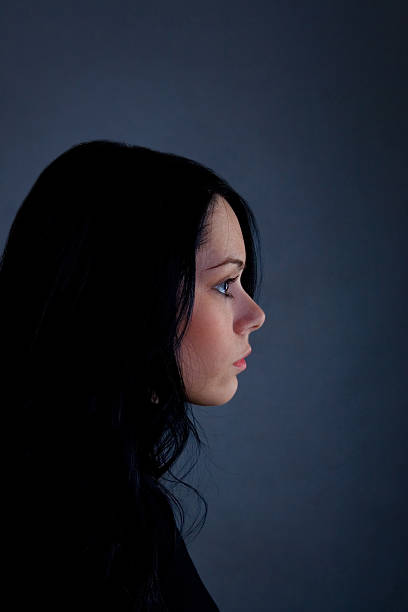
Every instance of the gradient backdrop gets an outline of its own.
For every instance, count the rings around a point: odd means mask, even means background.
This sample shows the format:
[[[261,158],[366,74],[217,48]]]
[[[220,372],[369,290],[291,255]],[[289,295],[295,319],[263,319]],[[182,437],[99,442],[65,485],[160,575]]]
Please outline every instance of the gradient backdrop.
[[[239,1],[67,2],[2,0],[1,5],[1,122],[0,245],[2,249],[15,213],[40,172],[61,152],[80,141],[105,137],[196,158],[222,175],[247,199],[258,220],[263,243],[264,283],[259,302],[268,317],[261,331],[250,336],[253,351],[234,398],[222,407],[193,407],[207,435],[209,448],[187,481],[199,487],[210,505],[205,529],[188,546],[199,573],[222,612],[404,612],[408,610],[407,362],[407,232],[408,228],[407,133],[408,93],[407,2],[305,0]],[[185,495],[192,519],[197,509],[193,496]]]

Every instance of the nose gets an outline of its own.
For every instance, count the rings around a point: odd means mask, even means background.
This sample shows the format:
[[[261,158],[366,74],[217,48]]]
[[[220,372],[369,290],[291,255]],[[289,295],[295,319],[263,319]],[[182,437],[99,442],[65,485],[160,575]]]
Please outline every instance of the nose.
[[[250,332],[255,331],[262,327],[265,321],[266,317],[264,310],[248,295],[250,302],[247,309],[246,314],[244,318],[245,324],[247,328]]]
[[[251,328],[253,332],[254,331],[258,329],[264,324],[266,317],[265,313],[261,307],[257,304],[254,301],[255,307],[256,305],[257,312],[255,316],[255,321]]]
[[[265,313],[261,307],[246,293],[242,306],[234,319],[234,327],[236,332],[240,334],[246,333],[250,333],[259,329],[264,324],[266,317]]]

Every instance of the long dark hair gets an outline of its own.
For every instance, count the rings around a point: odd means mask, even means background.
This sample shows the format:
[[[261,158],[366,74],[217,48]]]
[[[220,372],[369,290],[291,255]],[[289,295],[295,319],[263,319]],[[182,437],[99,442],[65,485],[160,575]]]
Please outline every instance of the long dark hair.
[[[76,145],[59,156],[42,172],[14,217],[0,263],[0,316],[3,422],[9,448],[9,472],[11,479],[9,537],[12,543],[8,561],[17,592],[32,603],[44,604],[46,593],[55,609],[71,594],[77,610],[167,610],[160,585],[185,524],[182,505],[164,484],[168,477],[194,490],[206,506],[200,529],[206,520],[207,504],[197,490],[174,475],[171,469],[192,435],[199,451],[202,444],[181,376],[179,349],[194,306],[195,254],[207,238],[209,216],[218,193],[228,201],[238,218],[244,238],[247,264],[240,282],[254,299],[261,270],[259,231],[247,202],[225,181],[208,168],[183,156],[101,139]],[[181,527],[176,526],[174,508],[181,514]]]

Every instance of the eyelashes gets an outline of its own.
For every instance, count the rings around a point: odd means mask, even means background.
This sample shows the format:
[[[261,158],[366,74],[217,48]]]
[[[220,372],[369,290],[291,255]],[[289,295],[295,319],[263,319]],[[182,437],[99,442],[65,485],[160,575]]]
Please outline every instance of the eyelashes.
[[[239,277],[240,276],[237,276],[233,278],[230,278],[222,282],[218,285],[216,286],[219,287],[227,284],[229,285],[235,282]],[[222,295],[227,298],[233,298],[233,297],[229,292],[228,294],[228,289],[226,289],[225,293],[219,292]]]

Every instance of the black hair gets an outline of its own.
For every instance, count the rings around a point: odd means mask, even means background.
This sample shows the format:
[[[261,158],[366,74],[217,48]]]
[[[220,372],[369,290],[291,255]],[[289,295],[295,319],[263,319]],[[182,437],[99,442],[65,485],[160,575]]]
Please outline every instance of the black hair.
[[[184,508],[164,483],[168,477],[194,490],[204,503],[206,510],[199,529],[205,524],[207,504],[197,490],[174,475],[171,469],[192,435],[199,450],[202,444],[184,387],[178,352],[192,312],[194,301],[196,251],[206,242],[209,218],[218,194],[226,199],[238,217],[246,248],[246,266],[241,279],[242,287],[254,298],[260,273],[260,241],[256,221],[245,199],[212,170],[186,157],[123,143],[101,140],[73,145],[44,169],[19,208],[10,229],[0,262],[0,317],[3,424],[9,450],[8,465],[12,487],[9,495],[11,552],[7,562],[12,569],[15,593],[44,606],[46,593],[54,610],[70,595],[75,598],[75,610],[167,610],[159,585],[184,527]],[[172,503],[181,515],[181,527],[177,527]]]

